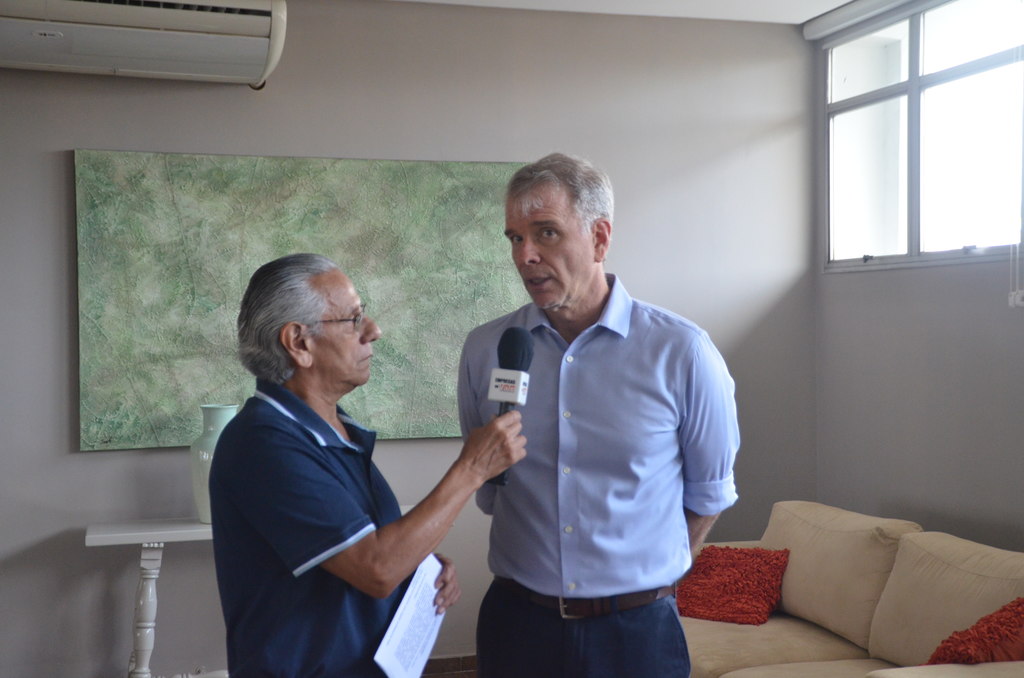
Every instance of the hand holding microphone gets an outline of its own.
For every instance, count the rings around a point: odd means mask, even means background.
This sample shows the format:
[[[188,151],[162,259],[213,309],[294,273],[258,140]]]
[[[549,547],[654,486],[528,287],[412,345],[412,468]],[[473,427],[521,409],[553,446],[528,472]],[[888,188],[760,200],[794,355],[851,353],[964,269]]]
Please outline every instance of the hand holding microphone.
[[[521,417],[520,412],[512,411],[493,419],[487,424],[470,431],[459,459],[473,470],[474,475],[482,482],[494,483],[496,478],[504,474],[505,470],[526,456],[526,440],[522,433]]]

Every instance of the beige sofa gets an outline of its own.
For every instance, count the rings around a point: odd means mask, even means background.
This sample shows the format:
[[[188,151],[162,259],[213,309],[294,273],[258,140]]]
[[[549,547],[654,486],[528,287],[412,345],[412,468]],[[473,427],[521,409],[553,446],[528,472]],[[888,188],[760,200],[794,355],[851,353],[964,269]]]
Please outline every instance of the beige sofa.
[[[1005,551],[938,532],[923,532],[918,524],[905,520],[877,518],[811,502],[789,501],[776,503],[761,540],[718,545],[790,550],[779,607],[764,625],[743,625],[681,616],[691,654],[692,678],[1011,678],[1024,678],[1024,661],[921,666],[950,633],[966,629],[982,618],[1024,594],[1024,553]]]

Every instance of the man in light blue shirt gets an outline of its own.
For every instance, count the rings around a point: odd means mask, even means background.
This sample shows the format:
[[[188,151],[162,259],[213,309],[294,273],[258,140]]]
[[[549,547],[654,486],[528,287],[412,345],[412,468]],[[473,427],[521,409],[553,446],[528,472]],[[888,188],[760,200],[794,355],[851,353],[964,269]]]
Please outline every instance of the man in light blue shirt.
[[[718,515],[737,500],[732,468],[739,443],[733,381],[720,354],[704,330],[678,315],[631,298],[620,280],[603,270],[611,239],[613,200],[609,178],[584,160],[554,153],[519,170],[508,185],[505,228],[516,266],[533,303],[471,331],[463,348],[459,376],[460,419],[464,433],[492,419],[498,406],[486,399],[490,372],[497,364],[496,346],[505,329],[515,326],[529,330],[534,340],[528,399],[521,411],[528,456],[509,472],[507,485],[487,484],[477,491],[477,504],[492,517],[489,564],[496,578],[482,603],[478,625],[478,669],[480,678],[562,677],[599,678],[687,677],[689,659],[672,592]]]

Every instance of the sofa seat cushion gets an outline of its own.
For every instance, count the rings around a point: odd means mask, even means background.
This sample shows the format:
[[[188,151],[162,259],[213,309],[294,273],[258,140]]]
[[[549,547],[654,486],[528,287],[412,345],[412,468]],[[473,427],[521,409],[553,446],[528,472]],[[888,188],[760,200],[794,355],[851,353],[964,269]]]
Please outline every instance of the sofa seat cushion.
[[[775,503],[760,545],[769,549],[789,549],[790,555],[782,586],[781,611],[814,622],[862,647],[867,648],[873,615],[894,562],[900,536],[910,532],[920,532],[922,527],[910,521],[875,517],[813,502],[799,501],[785,501]]]
[[[722,678],[864,678],[867,673],[875,670],[893,668],[892,664],[881,660],[873,659],[851,659],[822,662],[805,662],[771,665],[742,669],[725,674]]]
[[[872,671],[863,678],[1019,678],[1024,675],[1024,662],[997,662],[992,663],[969,665],[952,664],[940,665],[918,666]]]
[[[718,678],[724,674],[744,668],[769,664],[854,659],[867,659],[866,650],[810,622],[777,612],[765,624],[756,626],[711,621],[693,618],[681,618],[690,654],[692,671],[691,678]]]
[[[969,628],[980,619],[1019,597],[1024,596],[1024,553],[1007,551],[938,532],[903,535],[888,583],[878,604],[871,632],[869,647],[872,656],[903,666],[924,665],[942,641],[954,632]]]

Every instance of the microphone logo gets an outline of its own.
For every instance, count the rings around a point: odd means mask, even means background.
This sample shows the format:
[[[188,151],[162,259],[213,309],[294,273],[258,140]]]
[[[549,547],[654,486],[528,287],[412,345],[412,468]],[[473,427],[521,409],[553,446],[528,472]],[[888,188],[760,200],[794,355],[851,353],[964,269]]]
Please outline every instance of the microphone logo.
[[[502,413],[506,412],[514,406],[525,404],[528,391],[529,375],[524,371],[499,368],[493,368],[491,376],[491,380],[488,395],[488,400],[501,403]]]

